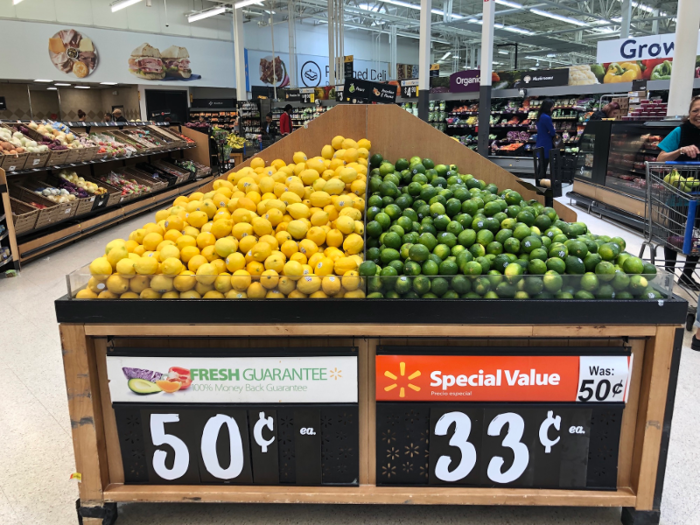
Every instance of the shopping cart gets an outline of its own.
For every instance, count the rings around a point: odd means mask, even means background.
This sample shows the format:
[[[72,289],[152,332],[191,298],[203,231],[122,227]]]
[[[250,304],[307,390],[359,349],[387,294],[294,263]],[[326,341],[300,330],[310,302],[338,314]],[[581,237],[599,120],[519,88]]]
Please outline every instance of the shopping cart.
[[[700,288],[696,283],[700,282],[700,275],[695,267],[700,255],[700,217],[698,217],[698,204],[700,200],[700,162],[681,163],[677,162],[646,162],[646,203],[645,238],[639,255],[642,259],[647,247],[650,251],[650,259],[653,264],[664,267],[672,273],[676,274],[676,264],[679,253],[685,256],[685,265],[676,285],[690,304],[685,328],[691,329],[696,317]],[[664,247],[664,258],[661,262],[656,259],[658,247]]]

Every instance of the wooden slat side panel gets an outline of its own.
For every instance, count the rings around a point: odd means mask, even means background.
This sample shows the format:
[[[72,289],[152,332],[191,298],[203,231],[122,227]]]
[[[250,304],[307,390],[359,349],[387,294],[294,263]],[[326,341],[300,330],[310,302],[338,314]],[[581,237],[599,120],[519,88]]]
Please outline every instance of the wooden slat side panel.
[[[657,336],[648,340],[645,352],[645,358],[639,416],[637,423],[637,438],[643,431],[642,442],[635,442],[634,467],[632,475],[632,485],[638,496],[636,510],[652,510],[659,460],[659,455],[663,431],[663,427],[676,327],[664,327],[658,327]],[[642,448],[638,456],[637,445]],[[652,352],[654,357],[650,359]]]
[[[103,489],[108,485],[108,471],[106,463],[106,452],[101,412],[99,386],[92,345],[85,335],[83,326],[62,324],[60,328],[64,367],[76,465],[76,472],[82,473],[82,481],[79,485],[80,497],[83,504],[103,501]]]
[[[124,471],[116,421],[114,409],[112,408],[106,362],[107,346],[107,340],[104,338],[93,339],[96,356],[97,370],[100,386],[101,402],[105,435],[107,456],[106,458],[109,471],[109,477],[110,483],[124,483]]]
[[[209,485],[203,486],[173,485],[169,486],[157,485],[110,485],[105,495],[108,501],[121,502],[235,502],[258,503],[319,503],[342,504],[401,504],[456,505],[591,506],[624,507],[634,506],[636,497],[628,488],[615,491],[590,491],[523,489],[493,489],[450,487],[377,487],[371,486],[349,487],[308,487],[274,486],[265,487]]]
[[[378,339],[368,339],[368,361],[367,365],[368,379],[366,387],[367,393],[368,442],[369,442],[367,460],[369,473],[368,482],[371,485],[376,485],[376,402],[376,348],[378,343]]]
[[[359,406],[358,410],[359,426],[359,485],[366,485],[370,483],[370,442],[373,438],[371,428],[374,428],[374,421],[371,417],[369,411],[369,405],[371,397],[370,383],[373,383],[373,379],[370,373],[370,356],[369,339],[364,338],[355,340],[358,347],[358,396]]]
[[[628,402],[623,413],[620,438],[620,449],[618,461],[618,487],[631,487],[631,482],[634,447],[629,445],[634,443],[640,398],[640,391],[645,354],[646,339],[630,339],[630,344],[633,360],[632,375],[630,379],[630,385]]]

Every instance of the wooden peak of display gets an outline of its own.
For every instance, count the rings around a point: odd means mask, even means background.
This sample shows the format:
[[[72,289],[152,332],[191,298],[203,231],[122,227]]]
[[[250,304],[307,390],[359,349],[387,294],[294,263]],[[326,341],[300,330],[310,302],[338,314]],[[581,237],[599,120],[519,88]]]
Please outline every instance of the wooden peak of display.
[[[265,149],[255,156],[263,159],[268,164],[276,159],[291,160],[295,152],[302,151],[310,157],[319,155],[324,145],[330,144],[332,138],[338,135],[356,140],[366,138],[372,142],[371,154],[378,153],[389,161],[415,156],[432,159],[435,163],[456,164],[461,174],[470,174],[489,183],[497,184],[499,190],[510,189],[517,191],[526,199],[535,199],[544,203],[542,196],[524,186],[522,180],[396,105],[384,105],[338,105],[308,123],[308,127],[300,128],[278,142]],[[574,222],[578,219],[576,212],[568,207],[555,201],[554,207],[563,221]],[[235,167],[233,172],[250,165],[251,159]]]

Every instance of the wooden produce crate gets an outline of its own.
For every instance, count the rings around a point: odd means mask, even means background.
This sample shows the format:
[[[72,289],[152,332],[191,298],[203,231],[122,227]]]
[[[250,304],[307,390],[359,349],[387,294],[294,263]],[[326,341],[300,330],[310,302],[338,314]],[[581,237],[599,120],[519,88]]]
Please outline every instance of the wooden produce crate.
[[[15,234],[18,236],[30,231],[33,230],[37,222],[39,210],[15,198],[10,197]]]
[[[44,167],[48,161],[50,154],[50,150],[42,153],[28,153],[27,159],[25,164],[24,169],[36,169]]]
[[[26,178],[16,184],[14,187],[20,188],[27,191],[32,195],[38,196],[54,205],[58,207],[57,220],[61,221],[75,216],[80,203],[77,198],[70,202],[56,203],[42,195],[35,193],[35,190],[40,189],[43,187],[49,187],[53,188],[50,183],[37,181],[29,178]]]
[[[79,161],[82,162],[88,162],[94,160],[98,150],[100,149],[96,145],[91,147],[86,147],[81,149],[81,155]]]
[[[120,203],[122,199],[121,190],[118,189],[98,179],[83,174],[83,178],[87,181],[90,181],[107,190],[107,193],[96,197],[95,202],[93,206],[93,210],[102,209],[116,205]]]
[[[38,211],[35,228],[41,228],[48,225],[60,222],[65,218],[61,215],[62,205],[57,204],[31,191],[14,185],[10,187],[10,195],[13,195],[27,205]],[[46,208],[37,208],[31,204],[34,202],[46,206]]]
[[[171,147],[185,147],[188,145],[186,141],[180,137],[172,133],[171,134],[167,128],[165,128],[153,125],[148,125],[147,128],[150,132],[154,133],[170,141],[171,141]]]
[[[129,145],[137,149],[137,154],[141,154],[154,153],[160,149],[149,144],[144,141],[138,140],[120,131],[110,131],[108,135],[111,135],[118,141],[124,144]]]
[[[8,173],[12,173],[16,171],[20,171],[24,169],[29,156],[28,152],[15,155],[0,155],[0,168],[4,169]]]
[[[150,192],[152,193],[157,192],[167,187],[167,182],[157,181],[143,173],[139,170],[135,168],[131,167],[130,168],[126,168],[121,171],[126,177],[135,179],[138,182],[143,184],[151,188]]]
[[[82,198],[78,197],[72,202],[77,202],[77,208],[74,216],[80,216],[90,212],[93,208],[98,197],[94,195],[90,195],[87,197]],[[53,176],[48,177],[47,182],[54,187],[58,187],[61,179]]]
[[[82,148],[71,148],[66,158],[65,163],[68,164],[74,164],[80,162],[83,154]]]
[[[72,152],[69,150],[52,150],[50,154],[49,158],[47,162],[47,166],[58,166],[63,165],[68,163],[67,158],[68,160],[69,154]]]

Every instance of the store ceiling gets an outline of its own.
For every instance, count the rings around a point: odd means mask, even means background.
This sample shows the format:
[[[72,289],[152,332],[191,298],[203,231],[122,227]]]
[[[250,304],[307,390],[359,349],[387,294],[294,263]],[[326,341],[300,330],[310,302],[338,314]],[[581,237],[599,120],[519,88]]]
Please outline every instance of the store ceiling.
[[[518,68],[561,66],[595,62],[597,40],[620,37],[622,0],[496,0],[495,45],[501,45],[499,53],[494,52],[494,69],[509,69],[515,67],[513,48],[504,45],[518,43]],[[478,48],[481,37],[483,0],[433,0],[432,31],[434,60],[441,64],[441,73],[448,73],[468,67],[473,48]],[[369,31],[385,41],[392,25],[396,26],[400,38],[417,38],[419,32],[420,0],[348,0],[345,4],[345,31]],[[635,36],[674,32],[678,1],[646,0],[632,0],[630,35]],[[271,7],[275,13],[275,23],[286,21],[291,4],[297,20],[321,24],[327,21],[327,0],[299,0],[293,2],[266,0],[264,6],[253,5],[243,9],[250,19],[264,25]]]

